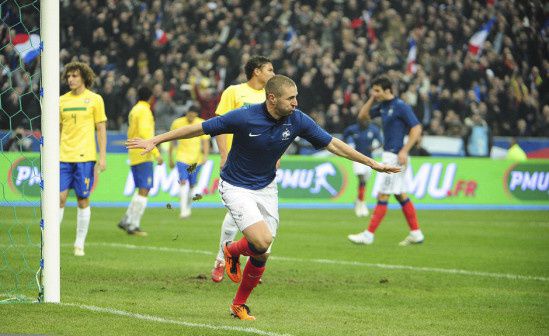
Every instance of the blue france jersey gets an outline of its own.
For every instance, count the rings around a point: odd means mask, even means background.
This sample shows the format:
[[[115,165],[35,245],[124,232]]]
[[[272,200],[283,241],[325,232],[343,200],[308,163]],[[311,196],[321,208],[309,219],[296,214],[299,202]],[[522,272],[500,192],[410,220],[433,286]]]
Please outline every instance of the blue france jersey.
[[[304,138],[316,148],[325,148],[331,141],[333,137],[315,123],[312,119],[297,109],[290,115],[279,120],[275,120],[268,112],[265,103],[243,107],[205,121],[202,125],[204,133],[213,136],[221,134],[234,134],[233,143],[226,163],[221,172],[221,178],[233,185],[248,189],[256,190],[264,188],[274,180],[276,173],[276,163],[297,136]]]
[[[419,122],[412,110],[411,107],[399,98],[395,98],[381,103],[371,108],[370,116],[373,118],[381,115],[385,142],[384,143],[384,150],[397,154],[403,146],[404,138],[409,132],[411,128],[419,124]]]
[[[373,141],[378,140],[380,144],[384,142],[379,128],[375,125],[370,123],[367,127],[364,127],[358,123],[348,126],[344,131],[343,136],[344,141],[349,143],[351,142],[355,144],[355,149],[361,153],[367,156],[371,157]]]

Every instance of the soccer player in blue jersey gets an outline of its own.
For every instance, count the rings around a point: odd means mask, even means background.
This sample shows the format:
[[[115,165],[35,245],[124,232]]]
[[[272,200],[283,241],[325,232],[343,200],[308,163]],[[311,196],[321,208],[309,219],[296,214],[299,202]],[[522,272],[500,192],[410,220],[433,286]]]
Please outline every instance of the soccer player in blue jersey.
[[[405,177],[405,169],[409,162],[408,154],[421,135],[422,127],[410,106],[394,95],[392,89],[392,84],[389,78],[384,75],[375,79],[372,83],[371,96],[361,109],[358,116],[358,120],[369,120],[373,117],[381,116],[384,136],[384,151],[382,155],[382,163],[389,165],[398,165],[402,168],[399,174],[380,174],[378,178],[382,179],[381,187],[377,197],[378,201],[367,229],[361,233],[348,235],[348,239],[357,244],[372,244],[374,240],[374,233],[381,222],[387,211],[387,206],[390,195],[393,194],[400,203],[410,229],[410,234],[398,245],[405,246],[423,242],[424,236],[419,227],[415,209],[407,194],[407,187]],[[408,134],[408,140],[404,144],[404,138]],[[377,106],[373,106],[374,102],[378,102]]]
[[[384,142],[379,128],[374,124],[366,120],[363,121],[360,121],[346,128],[343,133],[343,139],[348,143],[353,143],[357,151],[369,157],[373,156],[371,151],[377,148]],[[353,170],[357,177],[359,183],[357,199],[355,202],[355,214],[359,217],[368,216],[369,212],[365,200],[366,185],[371,175],[371,169],[370,167],[357,162],[353,162]]]
[[[235,242],[226,242],[224,249],[227,276],[234,282],[240,283],[235,297],[230,307],[231,314],[242,320],[255,320],[245,303],[262,276],[279,223],[277,187],[275,180],[277,162],[294,139],[298,136],[305,139],[317,148],[325,148],[335,154],[369,166],[380,172],[395,173],[400,171],[399,167],[379,163],[355,150],[340,140],[331,136],[304,113],[297,109],[297,87],[290,78],[277,74],[266,83],[266,103],[247,106],[208,120],[201,124],[183,127],[157,136],[149,140],[137,139],[130,139],[126,142],[127,148],[144,148],[146,153],[152,150],[160,143],[177,139],[195,137],[205,134],[212,136],[229,133],[234,135],[232,148],[222,169],[219,190],[224,203],[243,235],[241,239]],[[243,272],[240,270],[239,255],[250,256]]]

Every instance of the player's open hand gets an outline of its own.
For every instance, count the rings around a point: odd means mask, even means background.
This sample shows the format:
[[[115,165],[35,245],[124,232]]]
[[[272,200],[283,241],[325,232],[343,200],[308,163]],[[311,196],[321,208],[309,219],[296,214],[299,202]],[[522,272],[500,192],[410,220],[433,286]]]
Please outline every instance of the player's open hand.
[[[131,149],[144,149],[144,150],[141,154],[143,155],[150,152],[151,151],[155,148],[155,145],[152,139],[145,140],[140,138],[132,138],[125,141],[126,148]]]
[[[388,173],[398,173],[402,171],[401,167],[388,165],[380,163],[377,163],[371,168],[379,172]]]

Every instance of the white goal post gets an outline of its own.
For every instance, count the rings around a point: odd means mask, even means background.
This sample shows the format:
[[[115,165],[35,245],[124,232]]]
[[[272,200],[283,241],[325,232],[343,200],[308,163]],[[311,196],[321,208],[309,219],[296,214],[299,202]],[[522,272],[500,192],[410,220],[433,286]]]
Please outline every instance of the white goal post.
[[[60,30],[59,11],[59,0],[40,0],[40,26],[41,40],[43,44],[43,50],[41,54],[41,89],[41,124],[42,134],[41,163],[43,187],[41,198],[42,221],[43,229],[42,254],[42,282],[45,302],[60,303],[60,229],[59,216],[60,205],[59,190],[60,182],[59,177],[60,173],[59,166],[59,83],[59,34]]]

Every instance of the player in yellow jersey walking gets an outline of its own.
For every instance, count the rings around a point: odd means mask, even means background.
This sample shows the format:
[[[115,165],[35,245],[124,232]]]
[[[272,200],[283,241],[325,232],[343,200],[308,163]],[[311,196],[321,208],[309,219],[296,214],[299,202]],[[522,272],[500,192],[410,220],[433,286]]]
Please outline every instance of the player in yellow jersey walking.
[[[170,142],[169,153],[169,164],[172,169],[177,166],[180,184],[180,217],[185,218],[190,217],[193,197],[201,197],[202,192],[193,190],[197,181],[197,177],[201,167],[207,159],[210,148],[209,135],[204,135],[200,137],[188,139],[181,139],[176,142]],[[199,109],[195,106],[191,106],[185,116],[174,120],[171,126],[171,130],[194,124],[200,124],[205,120],[198,117],[198,113]],[[172,153],[175,148],[177,149],[176,154],[176,164],[174,161]],[[197,165],[195,169],[191,169],[191,165]]]
[[[267,81],[275,75],[272,61],[268,58],[261,56],[254,56],[247,61],[244,68],[248,82],[230,86],[223,92],[215,113],[219,116],[238,108],[248,105],[262,103],[266,101],[265,88]],[[222,223],[219,247],[211,277],[214,282],[219,282],[223,280],[225,263],[223,252],[223,243],[226,241],[233,241],[238,231],[236,224],[231,215],[227,212]],[[220,167],[222,168],[225,163],[232,144],[233,134],[224,134],[216,136],[216,140],[220,154]]]
[[[148,234],[140,228],[140,222],[147,205],[149,191],[153,186],[153,161],[156,160],[159,165],[163,164],[163,160],[157,148],[146,155],[142,155],[139,150],[130,149],[128,152],[130,164],[135,186],[138,190],[134,194],[125,215],[117,226],[129,234],[137,236],[145,236]],[[137,96],[138,101],[129,113],[128,120],[129,125],[127,133],[129,138],[136,137],[147,139],[154,137],[155,126],[153,114],[150,105],[150,100],[152,96],[152,91],[147,87],[139,87]]]
[[[90,222],[91,214],[89,197],[94,183],[94,169],[100,172],[106,169],[106,117],[103,98],[88,89],[92,87],[95,77],[93,70],[86,64],[79,62],[71,62],[65,66],[63,78],[71,90],[60,97],[60,222],[62,222],[69,189],[74,189],[77,199],[77,214],[76,237],[74,244],[74,256],[85,256],[84,246]],[[99,159],[97,162],[97,151],[95,137],[96,129],[99,152]]]

